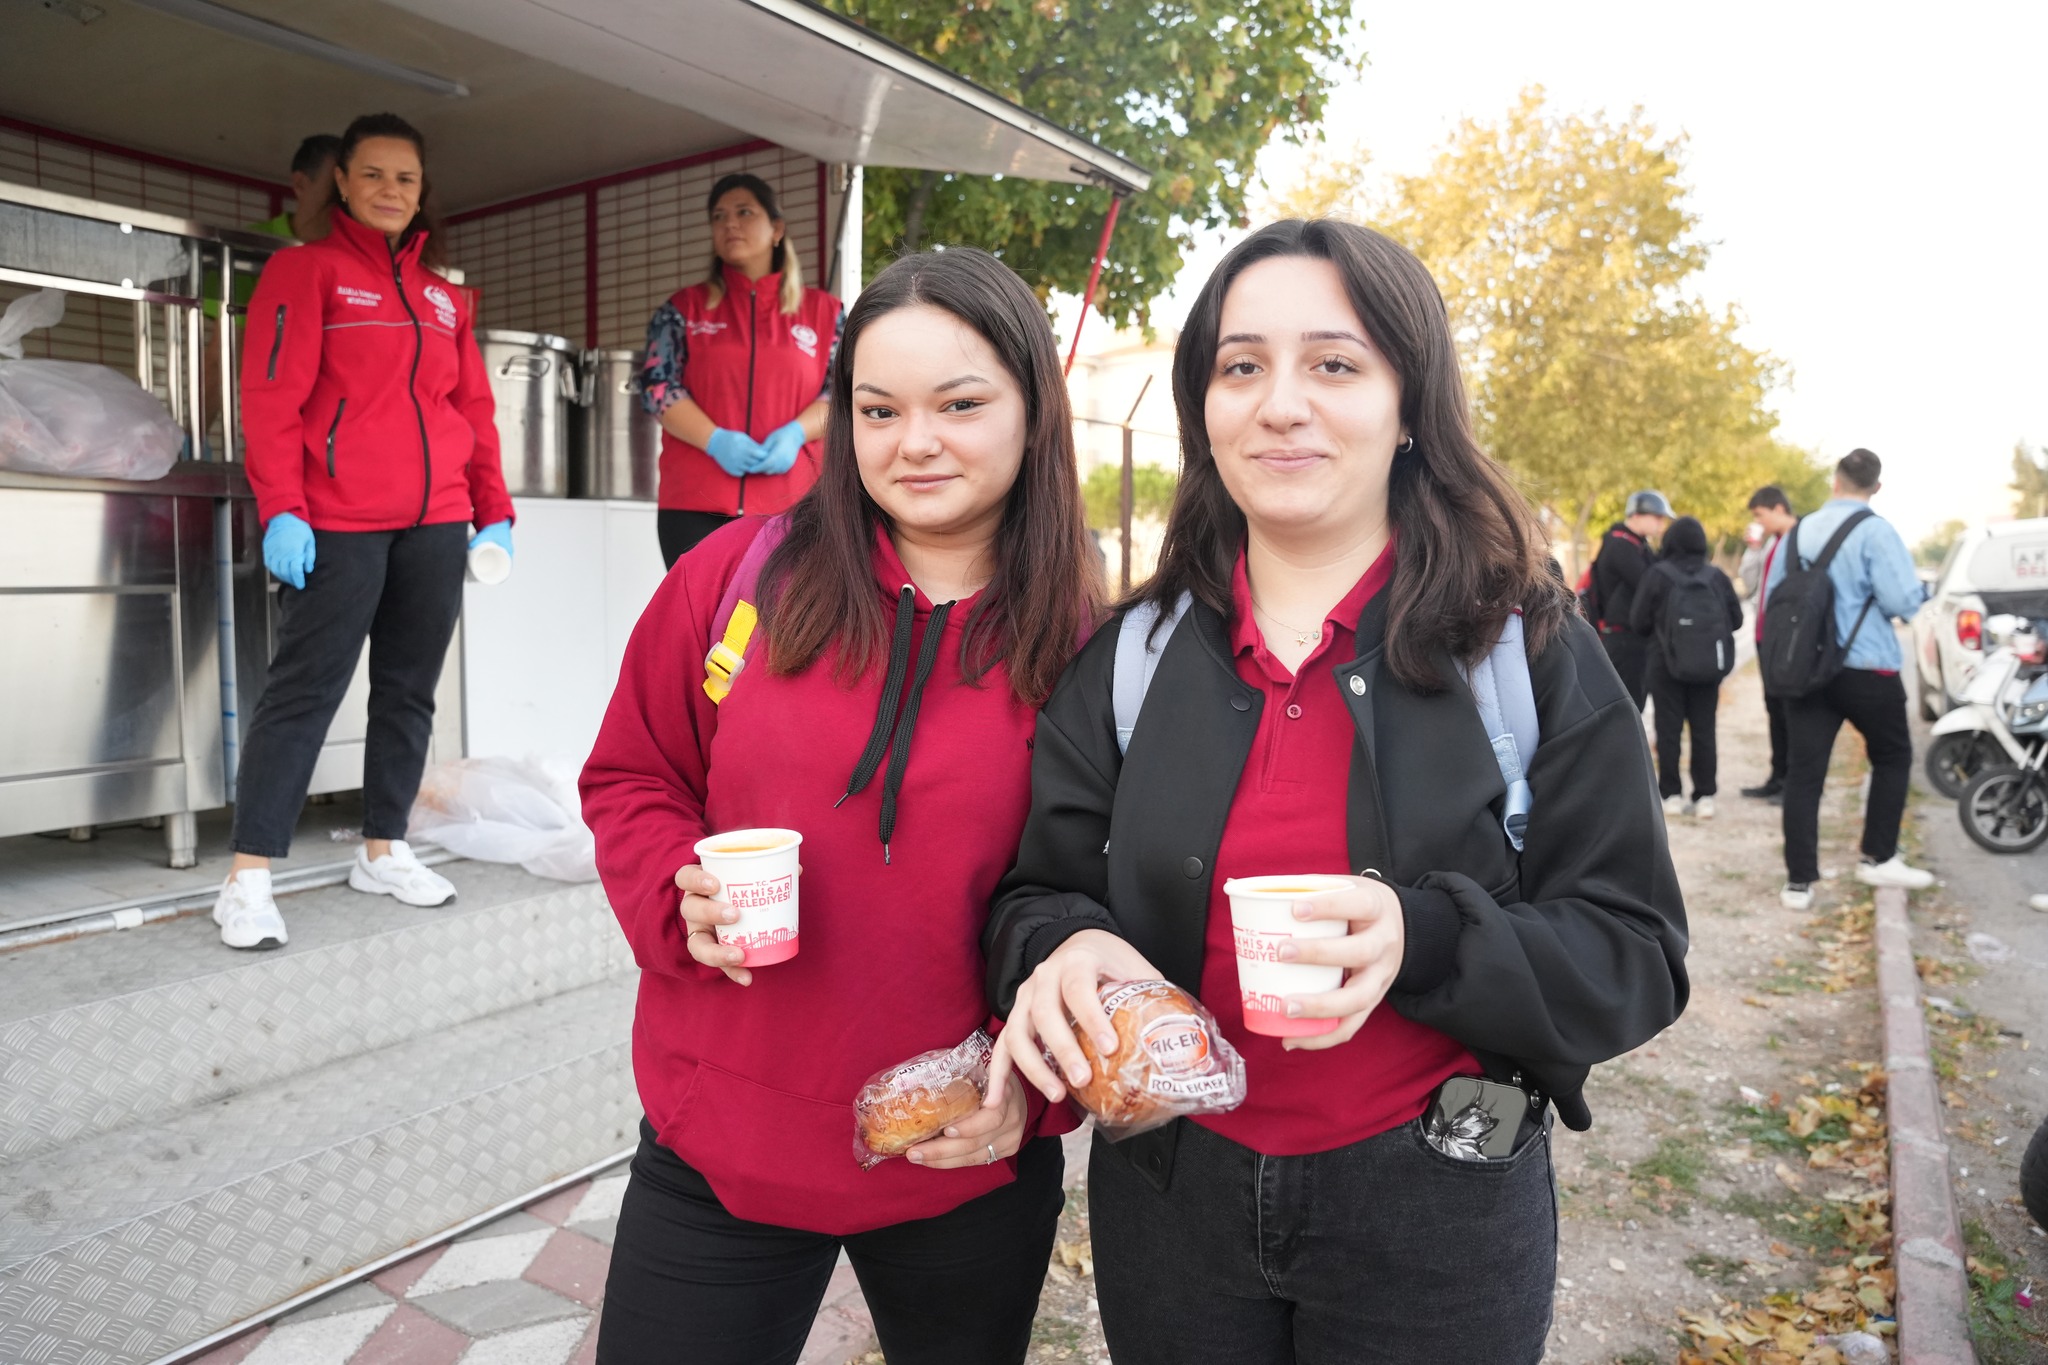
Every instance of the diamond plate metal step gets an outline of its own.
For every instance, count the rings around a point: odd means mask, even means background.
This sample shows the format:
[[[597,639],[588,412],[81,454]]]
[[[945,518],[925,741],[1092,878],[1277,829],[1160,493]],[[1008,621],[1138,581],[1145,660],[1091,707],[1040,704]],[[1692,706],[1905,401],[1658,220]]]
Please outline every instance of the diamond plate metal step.
[[[249,955],[225,949],[205,912],[143,928],[0,955],[0,1162],[17,1161],[100,1134],[161,1120],[186,1108],[630,971],[632,958],[599,888],[540,881],[513,868],[464,862],[442,868],[460,889],[454,909],[420,910],[335,887],[280,898],[293,938],[286,950]]]
[[[639,1114],[627,1043],[637,978],[627,973],[320,1066],[156,1121],[78,1140],[0,1168],[0,1360],[75,1365],[144,1361],[630,1144]],[[407,1003],[387,994],[385,1008],[404,1010]]]

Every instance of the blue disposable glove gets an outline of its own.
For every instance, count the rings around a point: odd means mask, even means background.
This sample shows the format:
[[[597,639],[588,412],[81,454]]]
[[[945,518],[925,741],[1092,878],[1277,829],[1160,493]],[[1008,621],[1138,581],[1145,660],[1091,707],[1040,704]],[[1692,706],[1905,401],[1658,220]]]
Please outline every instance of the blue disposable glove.
[[[503,548],[509,558],[513,553],[511,533],[512,522],[508,519],[495,522],[480,529],[469,541],[467,548],[472,551],[482,544],[494,544]]]
[[[301,518],[291,513],[280,513],[267,524],[263,541],[263,557],[265,565],[278,580],[303,591],[306,575],[313,570],[315,562],[315,539],[311,526]]]
[[[714,431],[706,447],[709,454],[727,474],[738,477],[755,471],[752,466],[763,456],[761,446],[745,433],[719,427]]]
[[[801,448],[808,439],[800,421],[794,420],[773,431],[760,445],[762,453],[748,472],[765,475],[780,475],[792,469]]]

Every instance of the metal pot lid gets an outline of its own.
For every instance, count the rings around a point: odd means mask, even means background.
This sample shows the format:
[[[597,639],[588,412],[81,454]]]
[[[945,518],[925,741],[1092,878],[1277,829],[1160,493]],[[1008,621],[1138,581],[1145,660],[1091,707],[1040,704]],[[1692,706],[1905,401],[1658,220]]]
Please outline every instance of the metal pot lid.
[[[482,329],[477,334],[480,343],[501,343],[519,346],[544,348],[573,354],[578,350],[571,342],[561,336],[523,331],[495,329]]]

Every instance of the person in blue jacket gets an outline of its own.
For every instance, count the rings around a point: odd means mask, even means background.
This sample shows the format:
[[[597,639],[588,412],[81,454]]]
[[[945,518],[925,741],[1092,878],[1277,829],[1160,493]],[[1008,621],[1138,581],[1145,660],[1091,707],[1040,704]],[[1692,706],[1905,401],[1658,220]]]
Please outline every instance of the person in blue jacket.
[[[1845,667],[1823,689],[1787,701],[1789,760],[1782,816],[1787,878],[1780,900],[1788,909],[1803,910],[1812,905],[1812,884],[1818,880],[1818,814],[1834,741],[1845,720],[1864,737],[1871,767],[1857,880],[1870,886],[1921,889],[1933,884],[1932,873],[1908,866],[1898,854],[1898,836],[1906,800],[1912,752],[1901,652],[1891,621],[1911,619],[1926,597],[1904,540],[1889,522],[1873,514],[1852,530],[1827,570],[1834,590],[1837,638],[1846,642]],[[1845,519],[1866,508],[1880,487],[1881,462],[1873,452],[1858,447],[1836,465],[1832,499],[1797,523],[1773,563],[1763,591],[1766,598],[1783,580],[1793,557],[1810,564]]]

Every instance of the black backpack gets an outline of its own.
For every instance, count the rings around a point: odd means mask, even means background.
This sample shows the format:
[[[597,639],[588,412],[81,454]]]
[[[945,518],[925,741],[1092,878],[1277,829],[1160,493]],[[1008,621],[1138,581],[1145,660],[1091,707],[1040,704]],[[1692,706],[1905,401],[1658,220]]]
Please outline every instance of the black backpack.
[[[1867,600],[1846,640],[1838,638],[1835,621],[1835,590],[1827,570],[1844,541],[1856,527],[1876,514],[1866,508],[1851,514],[1834,532],[1817,558],[1808,563],[1798,554],[1798,535],[1803,519],[1788,533],[1787,546],[1791,552],[1784,577],[1766,600],[1759,663],[1766,694],[1774,698],[1800,698],[1823,688],[1841,672],[1849,645],[1876,599]]]
[[[1716,683],[1726,676],[1733,666],[1734,645],[1725,606],[1713,578],[1721,571],[1705,563],[1688,570],[1669,563],[1660,567],[1671,582],[1656,632],[1668,674],[1675,680],[1688,683]]]

